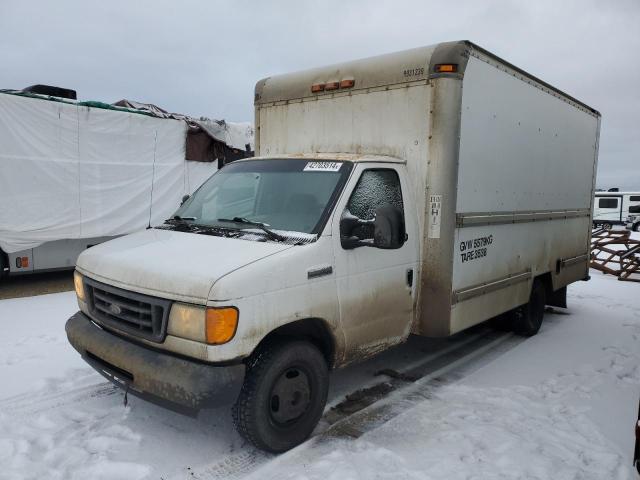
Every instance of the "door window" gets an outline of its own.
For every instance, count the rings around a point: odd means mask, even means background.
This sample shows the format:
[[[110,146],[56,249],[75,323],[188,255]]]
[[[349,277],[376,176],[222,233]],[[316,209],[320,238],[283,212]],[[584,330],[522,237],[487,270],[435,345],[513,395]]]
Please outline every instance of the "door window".
[[[392,205],[401,211],[404,224],[404,209],[399,176],[395,170],[389,169],[368,169],[363,172],[349,200],[344,214],[350,214],[362,220],[371,220],[375,218],[376,209],[385,205]],[[374,233],[374,226],[372,222],[365,225],[358,226],[352,233],[362,240],[373,239]]]

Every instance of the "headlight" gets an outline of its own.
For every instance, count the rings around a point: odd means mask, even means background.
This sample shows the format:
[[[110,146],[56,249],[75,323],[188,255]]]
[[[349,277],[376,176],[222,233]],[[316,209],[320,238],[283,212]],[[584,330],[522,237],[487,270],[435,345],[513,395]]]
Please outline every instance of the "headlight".
[[[78,300],[85,302],[85,295],[84,286],[82,278],[82,276],[79,272],[75,271],[74,272],[74,284],[76,293]]]
[[[168,325],[168,334],[183,338],[189,339],[201,342],[206,342],[205,322],[206,310],[204,307],[179,303],[174,303],[171,308]]]
[[[206,308],[199,306],[180,303],[174,303],[170,312],[168,327],[168,334],[179,337],[209,344],[220,344],[225,343],[232,339],[237,328],[238,316],[238,310],[234,307],[225,307],[221,308],[213,307]]]
[[[87,315],[89,315],[88,307],[86,301],[86,297],[84,287],[83,276],[78,272],[74,270],[74,284],[75,290],[77,297],[78,306],[81,311]]]

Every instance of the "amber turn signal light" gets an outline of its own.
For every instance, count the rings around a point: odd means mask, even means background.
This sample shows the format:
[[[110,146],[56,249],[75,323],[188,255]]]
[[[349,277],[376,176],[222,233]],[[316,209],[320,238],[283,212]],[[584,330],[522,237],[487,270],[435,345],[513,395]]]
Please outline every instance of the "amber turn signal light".
[[[435,66],[435,72],[438,73],[453,73],[457,72],[457,64],[438,64],[436,65]]]
[[[213,307],[206,310],[206,339],[208,344],[218,345],[223,344],[231,340],[234,336],[236,332],[238,321],[238,310],[234,307],[227,307],[219,308]]]

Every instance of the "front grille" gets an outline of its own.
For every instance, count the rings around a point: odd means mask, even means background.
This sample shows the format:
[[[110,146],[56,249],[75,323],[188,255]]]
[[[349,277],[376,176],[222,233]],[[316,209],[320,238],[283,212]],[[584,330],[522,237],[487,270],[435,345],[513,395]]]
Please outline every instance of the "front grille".
[[[156,342],[163,342],[166,335],[167,325],[171,301],[164,299],[141,294],[110,286],[85,277],[84,282],[90,316],[100,324],[109,327],[146,339]]]

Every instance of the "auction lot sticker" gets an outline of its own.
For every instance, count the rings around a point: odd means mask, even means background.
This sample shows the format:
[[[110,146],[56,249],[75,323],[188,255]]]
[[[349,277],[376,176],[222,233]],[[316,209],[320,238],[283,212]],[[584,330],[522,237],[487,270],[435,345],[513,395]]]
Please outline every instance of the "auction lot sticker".
[[[342,163],[340,162],[332,162],[325,161],[321,162],[308,162],[302,171],[330,172],[336,172],[340,170]]]

